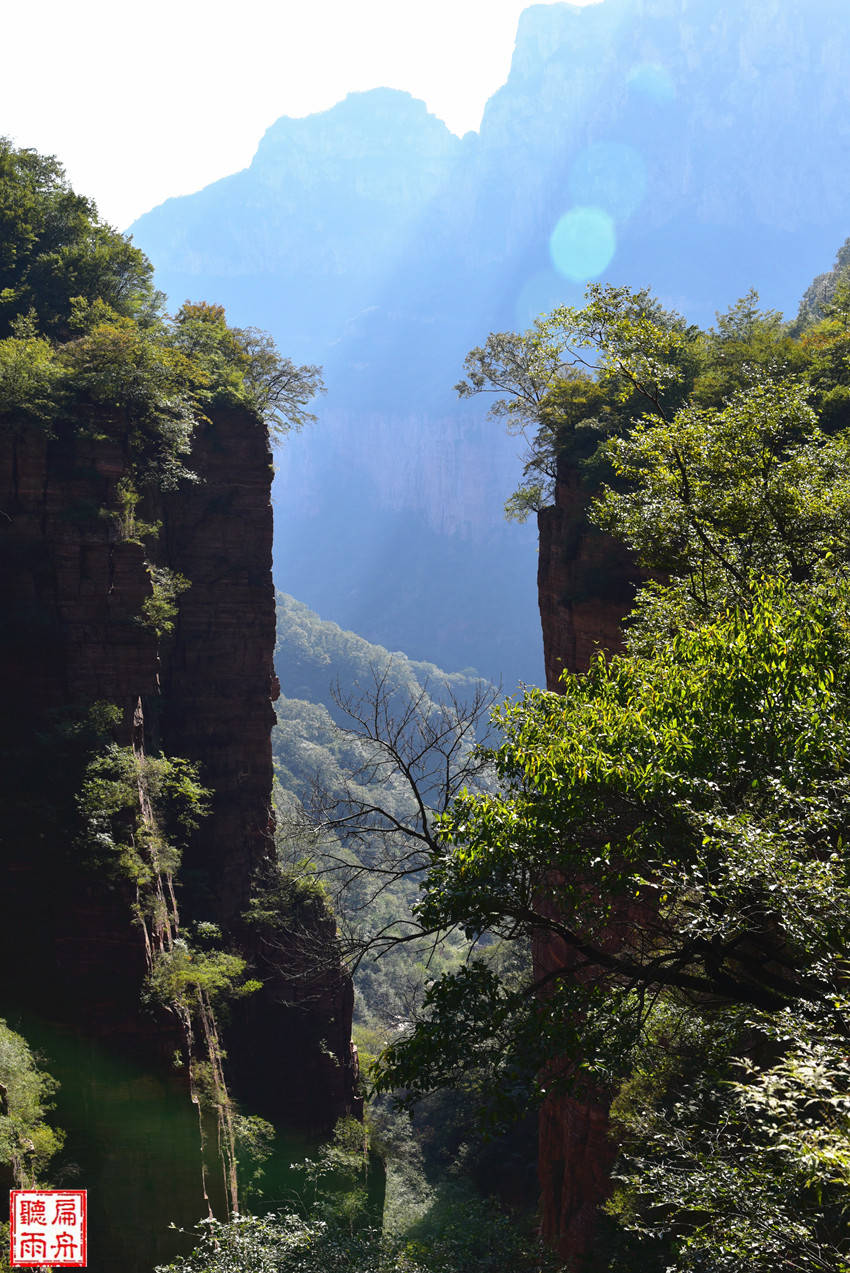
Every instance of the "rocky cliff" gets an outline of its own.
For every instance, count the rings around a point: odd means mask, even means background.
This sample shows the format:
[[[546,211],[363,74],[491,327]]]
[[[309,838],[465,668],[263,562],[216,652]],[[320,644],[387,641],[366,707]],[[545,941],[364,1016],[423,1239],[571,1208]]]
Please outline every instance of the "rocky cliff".
[[[187,844],[175,886],[181,922],[217,923],[226,947],[248,958],[264,988],[235,1006],[227,1042],[236,1094],[248,1110],[316,1131],[356,1105],[350,1044],[351,986],[336,960],[333,923],[322,914],[301,910],[298,920],[324,958],[305,972],[300,948],[286,945],[270,967],[257,931],[243,921],[252,888],[274,858],[271,806],[275,619],[271,567],[271,459],[265,427],[249,410],[216,410],[196,429],[190,463],[198,480],[146,498],[136,514],[161,525],[158,536],[136,543],[119,495],[127,460],[120,442],[89,436],[65,419],[50,434],[38,429],[5,430],[0,437],[0,577],[3,716],[0,737],[5,793],[0,802],[0,840],[4,872],[0,900],[0,989],[4,1013],[44,1050],[64,1090],[58,1118],[69,1130],[68,1154],[80,1164],[80,1184],[92,1189],[92,1268],[145,1269],[169,1250],[163,1233],[170,1219],[191,1224],[202,1214],[197,1123],[183,1075],[167,1063],[183,1044],[174,1018],[141,1001],[147,966],[143,930],[133,916],[134,884],[88,861],[80,836],[78,800],[90,735],[111,704],[111,741],[144,752],[184,757],[198,766],[202,783],[212,790],[211,809]],[[171,633],[141,621],[153,595],[151,563],[187,578]]]
[[[539,551],[538,568],[538,599],[542,625],[547,689],[558,690],[562,672],[586,671],[593,657],[600,652],[617,652],[621,646],[623,617],[631,607],[639,573],[629,553],[615,540],[589,523],[585,514],[592,492],[581,483],[578,470],[563,461],[559,462],[553,505],[538,512]]]
[[[562,459],[558,465],[554,505],[538,513],[539,541],[538,587],[547,688],[558,691],[562,672],[583,672],[598,653],[616,653],[622,645],[622,619],[631,607],[640,574],[633,559],[620,543],[588,523],[585,510],[593,493],[580,480],[578,470]],[[598,1099],[581,1100],[564,1094],[549,1095],[540,1112],[538,1153],[542,1232],[574,1269],[583,1270],[588,1257],[592,1261],[598,1229],[598,1207],[607,1195],[615,1151],[610,1139],[606,1100],[601,1092]],[[569,954],[554,937],[537,939],[533,949],[535,977],[540,979],[553,969],[569,963]]]

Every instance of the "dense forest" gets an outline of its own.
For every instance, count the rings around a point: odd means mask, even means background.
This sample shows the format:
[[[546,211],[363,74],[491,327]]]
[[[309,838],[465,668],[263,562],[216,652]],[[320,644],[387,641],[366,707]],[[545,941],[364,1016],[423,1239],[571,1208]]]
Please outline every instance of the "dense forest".
[[[568,478],[584,495],[559,551],[569,555],[589,536],[627,548],[637,581],[618,651],[600,651],[588,669],[505,699],[473,674],[449,674],[360,640],[279,595],[277,671],[283,690],[273,737],[278,786],[277,853],[245,913],[263,945],[283,948],[311,986],[343,955],[355,970],[366,1121],[350,1117],[297,1165],[285,1198],[270,1197],[262,1173],[274,1128],[255,1118],[233,1131],[215,1012],[257,993],[250,962],[196,907],[181,936],[173,882],[212,796],[188,759],[117,744],[115,706],[101,702],[20,750],[15,720],[3,729],[4,764],[16,797],[4,806],[4,840],[26,835],[28,818],[44,828],[44,767],[57,773],[48,821],[73,811],[73,836],[53,835],[50,863],[61,883],[81,864],[133,891],[132,917],[150,951],[146,993],[210,1046],[188,1058],[197,1086],[210,1085],[244,1203],[204,1222],[196,1249],[159,1272],[478,1273],[579,1267],[537,1243],[528,1191],[532,1111],[566,1098],[610,1111],[612,1168],[585,1269],[653,1273],[848,1273],[850,1154],[847,964],[850,913],[845,796],[850,798],[850,580],[850,272],[846,245],[832,270],[813,282],[792,322],[747,296],[703,330],[641,291],[592,285],[582,305],[558,307],[521,333],[494,333],[468,355],[460,396],[495,393],[494,414],[527,437],[526,478],[507,504],[512,517],[547,510]],[[274,429],[301,425],[321,380],[317,368],[288,363],[259,332],[228,327],[219,306],[188,302],[168,319],[145,258],[70,190],[57,163],[0,147],[0,428],[13,439],[88,432],[116,443],[127,461],[116,507],[75,510],[141,547],[151,586],[139,623],[164,650],[190,583],[168,566],[150,510],[165,492],[191,482],[191,434],[218,403],[243,405]],[[0,1022],[0,1166],[13,1184],[49,1185],[62,1151],[62,1131],[51,1126],[52,1080],[18,1031]]]

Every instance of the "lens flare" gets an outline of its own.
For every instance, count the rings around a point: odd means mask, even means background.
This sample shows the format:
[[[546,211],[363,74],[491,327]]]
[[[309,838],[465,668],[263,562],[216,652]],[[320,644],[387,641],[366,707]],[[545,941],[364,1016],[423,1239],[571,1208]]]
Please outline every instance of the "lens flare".
[[[575,281],[583,281],[596,277],[606,269],[615,255],[617,238],[613,219],[603,208],[590,206],[579,206],[573,208],[559,219],[550,237],[549,246],[551,259],[557,271],[566,278]]]
[[[568,185],[573,200],[578,206],[604,208],[614,220],[624,220],[633,214],[644,200],[648,185],[646,166],[640,153],[634,146],[615,142],[600,142],[585,147],[576,157],[570,169]]]
[[[514,329],[521,331],[529,328],[539,316],[550,312],[561,305],[580,303],[583,295],[583,288],[565,280],[566,279],[552,268],[536,272],[526,279],[517,295],[514,305]]]
[[[629,88],[660,105],[672,102],[676,96],[676,89],[671,74],[659,63],[640,63],[633,67],[626,78]]]

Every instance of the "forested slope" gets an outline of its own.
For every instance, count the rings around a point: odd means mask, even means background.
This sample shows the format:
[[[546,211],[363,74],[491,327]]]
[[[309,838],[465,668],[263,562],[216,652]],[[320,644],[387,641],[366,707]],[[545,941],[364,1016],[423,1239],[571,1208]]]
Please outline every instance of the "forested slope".
[[[418,827],[417,792],[433,804],[435,813],[447,795],[433,766],[421,765],[408,776],[399,769],[397,757],[376,749],[375,743],[390,743],[392,726],[414,710],[415,722],[439,719],[444,708],[490,698],[490,688],[473,674],[448,674],[432,664],[410,660],[401,652],[390,652],[319,617],[300,602],[278,592],[275,666],[282,684],[272,742],[278,785],[279,842],[290,861],[306,860],[331,897],[353,948],[386,928],[403,933],[427,858],[426,844],[417,849],[402,829]],[[427,942],[384,950],[380,959],[366,956],[357,963],[355,1015],[362,1026],[371,1027],[372,1047],[406,1022],[421,999],[427,980],[465,955],[468,944],[458,936],[435,952]],[[459,773],[475,742],[489,727],[486,712],[478,709],[469,722],[469,735],[453,764]],[[398,823],[391,836],[401,847],[389,847],[389,820],[364,813],[381,809]],[[377,708],[386,728],[368,728]]]

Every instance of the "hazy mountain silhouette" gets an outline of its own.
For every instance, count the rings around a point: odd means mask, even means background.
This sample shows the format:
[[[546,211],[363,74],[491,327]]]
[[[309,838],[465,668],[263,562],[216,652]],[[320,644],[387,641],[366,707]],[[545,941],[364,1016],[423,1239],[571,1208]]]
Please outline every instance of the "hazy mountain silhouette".
[[[189,197],[169,200],[132,227],[174,303],[202,297],[225,303],[232,321],[266,326],[289,356],[324,363],[329,390],[318,425],[281,452],[277,490],[276,577],[279,586],[363,636],[449,668],[473,665],[490,677],[541,677],[532,527],[503,526],[500,510],[517,477],[517,442],[483,419],[487,404],[456,404],[452,390],[467,351],[491,330],[520,328],[556,303],[581,299],[586,277],[651,286],[663,300],[702,324],[754,285],[765,303],[795,313],[800,295],[850,232],[850,41],[845,0],[604,0],[594,7],[536,6],[522,14],[509,81],[488,103],[480,132],[458,139],[409,95],[386,89],[352,95],[329,111],[301,120],[282,118],[268,130],[250,167]]]

